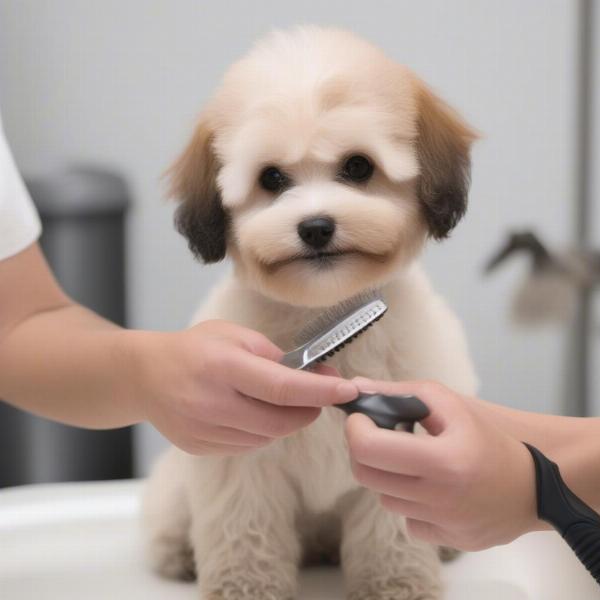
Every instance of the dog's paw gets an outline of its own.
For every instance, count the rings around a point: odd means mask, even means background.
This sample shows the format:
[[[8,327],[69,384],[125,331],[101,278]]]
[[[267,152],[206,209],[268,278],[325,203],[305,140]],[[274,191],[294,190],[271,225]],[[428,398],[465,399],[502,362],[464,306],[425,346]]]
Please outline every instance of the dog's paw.
[[[295,600],[296,596],[295,593],[280,586],[275,583],[258,583],[240,579],[240,580],[222,583],[218,588],[204,589],[201,585],[201,596],[202,600]]]
[[[438,549],[438,555],[441,561],[446,562],[452,561],[461,555],[461,551],[453,548],[444,546],[440,546]]]
[[[367,581],[350,591],[347,596],[347,600],[441,600],[442,596],[442,591],[441,586],[433,584],[426,585],[420,578],[393,578],[383,580]]]
[[[196,570],[193,552],[190,546],[177,539],[165,538],[158,540],[154,540],[149,546],[147,550],[148,559],[153,570],[158,574],[166,578],[187,581],[192,581],[196,579]]]

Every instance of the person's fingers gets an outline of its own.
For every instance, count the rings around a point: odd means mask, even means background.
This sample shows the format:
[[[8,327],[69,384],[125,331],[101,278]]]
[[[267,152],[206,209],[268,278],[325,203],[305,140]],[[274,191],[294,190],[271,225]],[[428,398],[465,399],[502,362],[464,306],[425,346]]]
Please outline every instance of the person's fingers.
[[[391,496],[385,494],[380,496],[381,504],[387,509],[402,515],[407,518],[422,521],[427,521],[431,518],[432,512],[432,508],[418,502],[414,502]]]
[[[349,401],[357,397],[358,391],[356,384],[339,378],[291,369],[267,359],[245,352],[239,352],[230,357],[229,364],[231,371],[229,375],[231,384],[240,392],[248,396],[279,406],[306,406],[321,407]]]
[[[270,438],[277,438],[286,436],[312,423],[320,415],[320,409],[316,407],[281,407],[239,394],[234,397],[235,409],[231,409],[231,404],[219,415],[214,418],[223,426]]]
[[[420,540],[431,544],[440,545],[451,545],[447,540],[447,536],[442,528],[432,523],[416,519],[408,518],[406,522],[407,532],[411,538]]]
[[[365,415],[356,413],[347,418],[346,425],[346,436],[352,458],[358,463],[378,469],[404,475],[415,476],[428,476],[436,474],[440,460],[440,452],[435,442],[436,438],[428,436],[418,436],[407,432],[386,430],[379,428]]]
[[[407,500],[425,502],[430,504],[436,493],[430,481],[419,477],[400,475],[377,469],[357,462],[353,459],[351,462],[352,471],[355,478],[361,485],[381,494],[393,496]]]
[[[274,362],[279,362],[284,354],[283,350],[282,350],[265,336],[257,331],[243,328],[241,335],[241,340],[244,347],[246,349],[253,354],[265,358]]]
[[[341,378],[341,375],[337,368],[333,367],[334,366],[318,363],[312,370],[313,372],[318,374],[323,375]]]
[[[262,447],[273,441],[273,437],[252,433],[247,431],[226,426],[215,426],[211,425],[203,426],[201,425],[194,429],[195,436],[207,442],[229,445],[249,447]]]
[[[253,450],[247,446],[239,446],[227,444],[223,444],[211,443],[212,444],[205,445],[200,453],[203,454],[212,454],[222,456],[231,455],[229,456],[244,454]]]
[[[284,353],[279,347],[269,340],[266,336],[259,332],[230,321],[218,319],[213,319],[201,322],[191,328],[192,331],[197,328],[202,331],[203,338],[209,333],[218,339],[233,341],[236,345],[253,354],[258,355],[273,361],[279,361]]]
[[[362,392],[378,392],[390,395],[414,395],[427,405],[430,411],[430,415],[419,423],[432,435],[438,435],[448,428],[453,422],[453,418],[461,408],[455,393],[439,383],[428,381],[380,381],[359,377],[352,379]]]
[[[180,446],[186,453],[193,455],[217,455],[222,456],[243,454],[252,451],[252,448],[248,446],[240,446],[199,440],[194,442],[182,444]]]

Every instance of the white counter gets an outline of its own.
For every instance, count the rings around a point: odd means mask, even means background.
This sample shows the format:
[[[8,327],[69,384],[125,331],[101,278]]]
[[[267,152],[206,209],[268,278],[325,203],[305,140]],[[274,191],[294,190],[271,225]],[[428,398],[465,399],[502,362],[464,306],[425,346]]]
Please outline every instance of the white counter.
[[[138,514],[140,483],[135,481],[29,486],[0,491],[0,599],[5,600],[119,600],[123,599],[164,600],[197,600],[194,584],[165,581],[149,572],[142,558],[138,525]],[[448,583],[447,600],[590,600],[600,597],[600,590],[557,535],[552,532],[527,535],[510,545],[464,556],[444,567],[444,575]],[[343,598],[343,583],[338,570],[322,568],[304,571],[301,582],[301,600],[334,600]]]

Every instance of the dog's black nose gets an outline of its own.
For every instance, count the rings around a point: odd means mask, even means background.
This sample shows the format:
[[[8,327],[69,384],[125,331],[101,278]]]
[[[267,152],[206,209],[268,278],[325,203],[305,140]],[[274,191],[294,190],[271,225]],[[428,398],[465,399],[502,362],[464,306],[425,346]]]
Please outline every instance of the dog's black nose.
[[[320,249],[327,245],[334,233],[335,229],[335,223],[330,217],[318,217],[304,220],[298,224],[297,230],[300,237],[307,245],[315,249]]]

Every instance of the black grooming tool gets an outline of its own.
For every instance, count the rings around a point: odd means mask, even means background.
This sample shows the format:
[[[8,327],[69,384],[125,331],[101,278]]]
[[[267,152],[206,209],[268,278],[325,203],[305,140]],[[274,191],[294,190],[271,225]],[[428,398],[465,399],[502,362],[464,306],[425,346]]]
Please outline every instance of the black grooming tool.
[[[391,396],[375,393],[361,393],[355,400],[336,406],[348,414],[359,412],[371,418],[378,427],[393,430],[401,430],[413,433],[415,423],[429,416],[429,410],[425,404],[415,396]]]

